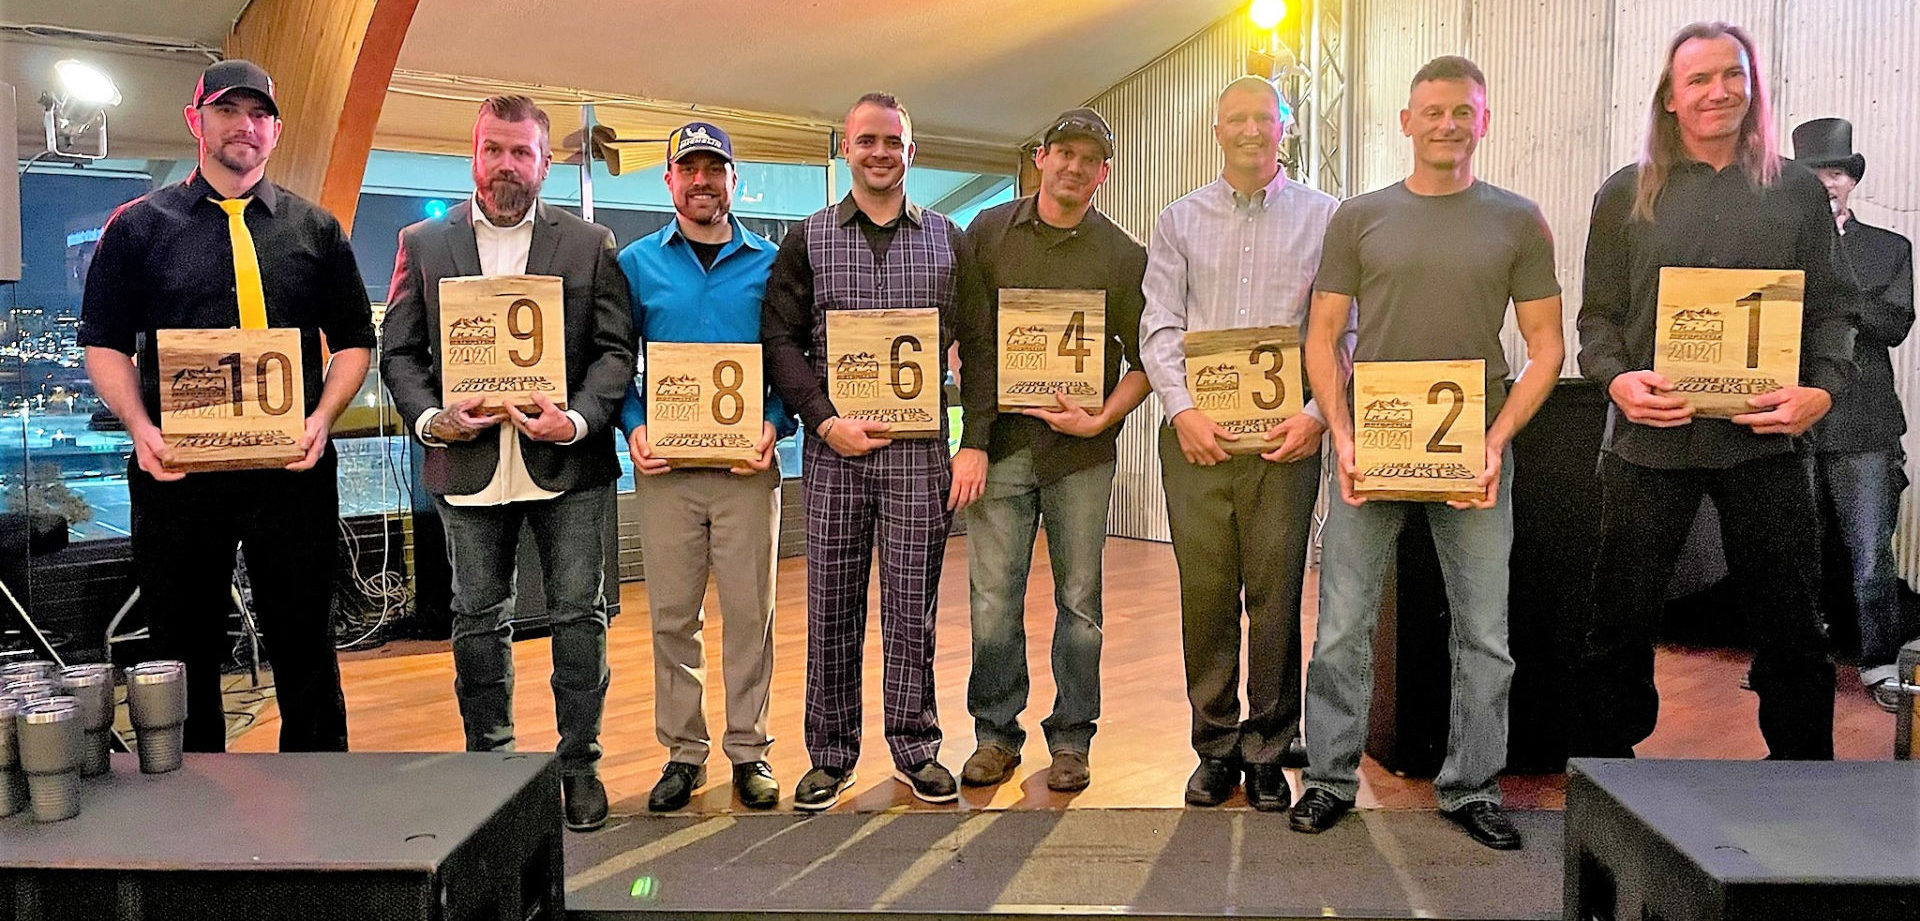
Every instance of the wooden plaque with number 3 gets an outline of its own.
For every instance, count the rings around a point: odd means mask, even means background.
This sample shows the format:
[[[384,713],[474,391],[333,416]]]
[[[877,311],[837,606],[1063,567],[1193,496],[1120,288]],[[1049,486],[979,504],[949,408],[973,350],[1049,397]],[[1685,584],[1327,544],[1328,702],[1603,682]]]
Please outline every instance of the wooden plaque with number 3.
[[[1676,393],[1687,398],[1698,416],[1722,418],[1758,411],[1748,401],[1751,397],[1798,384],[1805,273],[1799,270],[1758,270],[1662,267],[1657,298],[1654,370],[1673,382]]]
[[[674,467],[730,467],[755,460],[764,417],[763,351],[759,344],[731,344],[650,342],[646,351],[647,434],[654,456],[668,460]]]
[[[1485,493],[1473,483],[1485,469],[1485,361],[1477,360],[1356,362],[1354,372],[1355,493],[1367,498],[1432,502],[1481,499]]]
[[[1186,332],[1183,337],[1187,388],[1196,409],[1222,428],[1240,438],[1220,445],[1229,454],[1260,453],[1273,450],[1279,442],[1266,440],[1265,432],[1303,410],[1303,400],[1298,329],[1290,325]]]
[[[532,412],[534,393],[543,393],[557,406],[565,408],[567,391],[562,279],[550,275],[444,277],[439,284],[442,398],[446,407],[474,397],[482,398],[476,413],[502,415],[509,403]]]
[[[160,379],[160,429],[172,456],[167,469],[186,472],[276,468],[303,458],[299,443],[305,434],[305,401],[300,330],[292,328],[263,329],[185,329],[156,331],[156,346]]]
[[[871,310],[830,310],[826,312],[828,392],[838,414],[844,419],[863,419],[888,423],[888,438],[938,437],[941,430],[941,379],[939,319],[936,308]]]

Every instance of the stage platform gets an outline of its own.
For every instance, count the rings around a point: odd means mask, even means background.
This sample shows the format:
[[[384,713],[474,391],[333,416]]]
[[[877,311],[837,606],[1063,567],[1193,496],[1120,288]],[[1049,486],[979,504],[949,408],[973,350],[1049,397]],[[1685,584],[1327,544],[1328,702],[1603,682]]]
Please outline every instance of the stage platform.
[[[618,816],[598,833],[566,835],[567,911],[573,919],[738,918],[764,914],[836,919],[879,913],[895,918],[1107,918],[1117,915],[1172,917],[1446,919],[1482,921],[1561,918],[1563,817],[1558,811],[1515,811],[1527,847],[1514,853],[1483,849],[1433,811],[1361,810],[1319,837],[1290,832],[1284,815],[1241,809],[1080,809],[1040,810],[900,811],[869,813]]]

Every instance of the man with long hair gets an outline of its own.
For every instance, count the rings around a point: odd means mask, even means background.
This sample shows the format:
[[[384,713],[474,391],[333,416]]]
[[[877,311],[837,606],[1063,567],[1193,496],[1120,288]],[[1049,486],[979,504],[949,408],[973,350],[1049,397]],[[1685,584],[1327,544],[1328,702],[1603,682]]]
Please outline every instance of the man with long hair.
[[[1673,37],[1652,102],[1646,148],[1640,160],[1611,176],[1596,195],[1586,256],[1584,300],[1579,315],[1582,372],[1607,388],[1613,402],[1600,465],[1604,499],[1591,620],[1580,633],[1571,733],[1574,754],[1629,757],[1658,721],[1652,647],[1665,587],[1703,496],[1711,496],[1720,515],[1730,569],[1748,597],[1756,652],[1751,684],[1760,697],[1759,723],[1772,759],[1831,759],[1834,673],[1816,606],[1817,560],[1815,515],[1805,473],[1792,441],[1819,420],[1850,381],[1855,289],[1840,260],[1826,192],[1811,171],[1780,157],[1758,53],[1752,39],[1736,26],[1717,22],[1690,24]],[[1652,368],[1660,269],[1670,266],[1805,271],[1800,383],[1750,398],[1752,411],[1726,419],[1696,418],[1689,400]]]

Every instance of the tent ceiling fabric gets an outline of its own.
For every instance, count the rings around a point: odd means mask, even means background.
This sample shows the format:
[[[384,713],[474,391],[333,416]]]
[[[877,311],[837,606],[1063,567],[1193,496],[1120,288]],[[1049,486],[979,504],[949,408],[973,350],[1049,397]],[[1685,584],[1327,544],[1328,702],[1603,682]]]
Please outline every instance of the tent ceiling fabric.
[[[837,122],[850,102],[866,91],[885,90],[901,97],[922,133],[1014,146],[1038,132],[1062,109],[1080,105],[1243,4],[1235,0],[980,0],[970,3],[903,0],[880,5],[845,2],[654,0],[644,3],[609,3],[589,0],[422,0],[399,58],[400,68],[588,90]],[[508,54],[495,52],[508,36]]]

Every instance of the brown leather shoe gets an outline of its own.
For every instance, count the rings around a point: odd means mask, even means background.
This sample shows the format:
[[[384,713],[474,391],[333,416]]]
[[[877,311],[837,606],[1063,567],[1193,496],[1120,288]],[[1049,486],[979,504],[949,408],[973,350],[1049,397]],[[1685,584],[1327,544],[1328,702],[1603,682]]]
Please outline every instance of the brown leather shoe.
[[[980,745],[964,764],[961,776],[961,784],[972,787],[981,787],[997,785],[1009,779],[1022,758],[1018,753],[999,745],[989,743]]]
[[[1090,782],[1090,776],[1087,755],[1070,749],[1053,753],[1051,763],[1047,773],[1047,785],[1050,790],[1057,792],[1076,792],[1086,789]]]

